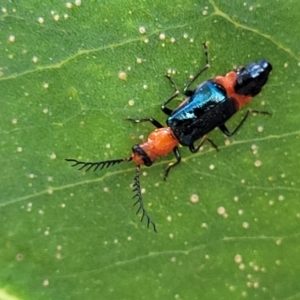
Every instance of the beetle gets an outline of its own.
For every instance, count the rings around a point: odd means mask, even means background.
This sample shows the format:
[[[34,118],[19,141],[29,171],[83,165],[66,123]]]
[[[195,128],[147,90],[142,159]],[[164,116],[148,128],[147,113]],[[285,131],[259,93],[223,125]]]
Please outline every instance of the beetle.
[[[227,136],[231,136],[236,133],[248,117],[251,112],[266,114],[271,114],[266,111],[248,110],[238,125],[233,131],[229,131],[225,124],[241,107],[249,103],[255,96],[261,92],[262,87],[266,84],[269,75],[272,69],[272,65],[266,60],[251,63],[234,71],[231,71],[224,76],[218,76],[203,82],[191,90],[190,87],[201,74],[209,68],[207,44],[203,43],[205,55],[206,63],[185,86],[183,93],[187,98],[175,109],[173,110],[165,106],[179,95],[179,91],[173,79],[168,75],[166,75],[174,90],[173,94],[163,103],[161,109],[168,117],[166,122],[167,126],[163,126],[160,122],[152,118],[135,119],[127,117],[126,120],[136,123],[145,122],[151,122],[156,128],[148,137],[146,141],[133,146],[131,156],[125,158],[94,162],[79,161],[75,159],[66,159],[66,161],[73,163],[72,167],[78,166],[80,170],[101,170],[122,162],[133,161],[136,165],[136,170],[133,185],[134,198],[136,198],[134,205],[139,205],[136,214],[142,212],[141,221],[146,217],[148,229],[151,223],[155,232],[157,232],[156,225],[147,212],[144,205],[141,192],[140,181],[140,165],[151,166],[156,159],[173,151],[176,161],[169,163],[165,170],[164,179],[165,181],[171,169],[180,163],[181,159],[178,145],[187,146],[192,153],[197,152],[206,140],[210,142],[214,148],[217,148],[213,141],[206,136],[212,130],[217,127]],[[195,142],[200,139],[199,145],[195,146]]]

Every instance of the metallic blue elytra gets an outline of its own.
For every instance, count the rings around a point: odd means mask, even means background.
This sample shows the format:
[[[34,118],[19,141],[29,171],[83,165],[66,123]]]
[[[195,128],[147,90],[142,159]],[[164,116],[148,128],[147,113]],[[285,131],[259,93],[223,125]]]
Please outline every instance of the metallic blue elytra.
[[[167,120],[167,124],[172,130],[176,137],[183,146],[189,146],[219,125],[224,123],[235,113],[237,109],[234,102],[228,99],[226,90],[220,84],[210,81],[205,81],[197,87],[192,96],[181,106],[174,110]]]
[[[194,148],[194,142],[203,137],[217,126],[225,135],[230,136],[236,132],[247,118],[249,110],[234,131],[230,132],[226,127],[225,122],[244,105],[251,101],[253,97],[260,93],[267,80],[272,68],[271,64],[265,60],[260,61],[249,64],[235,71],[231,71],[224,76],[218,76],[204,82],[197,86],[195,90],[185,90],[185,93],[188,97],[181,106],[170,112],[167,121],[167,125],[169,126],[181,145],[189,147],[192,152],[196,152],[200,147]]]

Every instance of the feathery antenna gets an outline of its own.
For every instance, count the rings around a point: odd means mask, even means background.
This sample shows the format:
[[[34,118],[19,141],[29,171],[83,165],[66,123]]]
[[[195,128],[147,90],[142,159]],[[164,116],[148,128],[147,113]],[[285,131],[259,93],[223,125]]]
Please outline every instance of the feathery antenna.
[[[147,220],[147,227],[148,229],[150,224],[152,225],[155,232],[157,233],[156,225],[155,224],[150,217],[144,207],[144,203],[143,202],[141,193],[139,176],[140,172],[140,167],[138,164],[136,167],[136,174],[134,178],[133,189],[132,191],[136,194],[133,197],[133,199],[137,197],[137,201],[132,206],[139,205],[138,210],[137,208],[136,214],[138,214],[142,210],[141,223],[145,217]]]
[[[66,161],[74,163],[72,165],[72,167],[74,167],[78,166],[80,168],[77,170],[82,170],[89,171],[90,169],[94,169],[92,170],[95,171],[98,169],[102,170],[103,168],[107,168],[116,164],[127,161],[131,161],[132,159],[132,157],[128,157],[130,158],[121,159],[111,160],[96,162],[87,162],[79,161],[75,159],[65,159]]]
[[[150,224],[152,225],[155,232],[157,232],[156,226],[148,214],[144,206],[141,193],[139,175],[140,177],[140,167],[138,164],[136,167],[136,174],[134,178],[133,189],[132,191],[136,194],[132,197],[134,198],[132,199],[137,198],[137,200],[133,205],[133,206],[137,205],[139,206],[136,212],[137,215],[140,211],[142,212],[141,221],[142,222],[146,217],[147,223],[147,228],[149,228]],[[111,160],[96,162],[89,162],[79,161],[75,159],[64,159],[67,161],[73,163],[71,167],[79,167],[78,170],[81,170],[88,171],[92,169],[94,171],[99,170],[97,169],[102,170],[103,168],[107,168],[116,164],[127,161],[131,161],[133,157],[128,157],[130,158]]]

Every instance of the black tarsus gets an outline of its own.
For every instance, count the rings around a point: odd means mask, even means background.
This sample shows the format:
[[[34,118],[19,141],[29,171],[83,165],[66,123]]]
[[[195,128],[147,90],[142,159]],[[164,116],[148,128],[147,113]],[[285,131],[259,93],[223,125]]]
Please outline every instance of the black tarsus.
[[[205,71],[210,67],[209,63],[208,54],[208,50],[207,46],[205,42],[203,42],[203,46],[205,55],[205,66],[200,69],[193,77],[185,86],[184,90],[184,94],[188,93],[189,91],[188,89],[193,82]]]
[[[194,90],[189,90],[189,88],[194,81],[205,71],[209,68],[208,50],[207,46],[205,42],[203,42],[203,46],[205,55],[205,66],[200,69],[193,77],[189,82],[185,84],[185,87],[183,91],[183,94],[188,97],[192,96],[194,94]],[[174,90],[173,94],[165,101],[161,107],[161,109],[165,114],[169,116],[172,114],[173,110],[167,107],[166,106],[166,105],[178,96],[180,92],[176,84],[169,74],[164,76],[170,81],[170,82]]]
[[[79,161],[75,159],[64,159],[69,162],[73,162],[72,167],[80,166],[78,170],[82,170],[85,169],[85,171],[90,171],[88,170],[93,169],[93,171],[96,171],[99,167],[101,171],[103,168],[107,168],[116,164],[127,161],[131,161],[132,159],[132,157],[128,157],[130,158],[121,159],[109,160],[97,162],[89,162]]]
[[[161,109],[166,115],[170,116],[173,111],[173,110],[167,107],[166,106],[166,105],[178,96],[180,92],[176,84],[172,78],[168,75],[165,75],[165,77],[169,80],[171,84],[174,89],[174,93],[162,104]]]
[[[138,204],[139,206],[136,212],[137,215],[142,210],[141,223],[143,220],[145,216],[147,220],[147,227],[148,229],[150,224],[152,225],[155,232],[157,233],[156,225],[152,220],[144,207],[144,203],[143,202],[141,193],[139,176],[140,172],[140,167],[138,164],[136,167],[136,174],[134,178],[133,189],[132,191],[136,194],[133,197],[133,199],[137,197],[138,198],[136,202],[132,205],[134,206]]]
[[[130,118],[132,117],[129,117],[125,118],[125,120],[130,121],[134,123],[150,122],[151,123],[157,128],[162,128],[164,127],[160,122],[155,119],[151,118],[136,119]]]

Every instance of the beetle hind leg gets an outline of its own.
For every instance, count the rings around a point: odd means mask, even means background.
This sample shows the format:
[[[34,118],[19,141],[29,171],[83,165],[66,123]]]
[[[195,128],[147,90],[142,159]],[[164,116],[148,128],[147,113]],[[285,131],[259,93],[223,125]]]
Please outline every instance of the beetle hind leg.
[[[225,124],[220,125],[219,128],[223,133],[224,134],[229,137],[235,134],[241,127],[247,119],[249,117],[250,113],[255,113],[268,115],[272,115],[271,113],[267,111],[263,111],[248,109],[246,112],[246,113],[240,122],[237,126],[233,131],[229,131]]]

